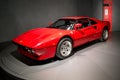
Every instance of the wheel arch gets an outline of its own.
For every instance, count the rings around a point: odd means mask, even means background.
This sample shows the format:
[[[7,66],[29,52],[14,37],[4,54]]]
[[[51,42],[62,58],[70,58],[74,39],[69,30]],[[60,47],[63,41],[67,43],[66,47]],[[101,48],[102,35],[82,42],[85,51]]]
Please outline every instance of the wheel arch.
[[[64,38],[67,38],[71,39],[72,43],[73,46],[74,44],[74,40],[72,39],[73,38],[68,35],[63,35],[65,36],[62,36],[59,40],[57,44],[58,45],[60,41]]]
[[[105,26],[104,25],[103,30],[105,29],[110,30],[110,27],[109,26]]]

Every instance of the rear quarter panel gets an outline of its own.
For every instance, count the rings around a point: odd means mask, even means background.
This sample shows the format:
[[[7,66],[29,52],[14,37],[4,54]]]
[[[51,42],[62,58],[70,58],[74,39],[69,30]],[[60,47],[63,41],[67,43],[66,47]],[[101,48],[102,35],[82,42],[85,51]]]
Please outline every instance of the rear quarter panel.
[[[109,31],[110,29],[110,23],[107,21],[101,21],[97,24],[99,25],[98,28],[101,33],[105,27],[108,27]]]

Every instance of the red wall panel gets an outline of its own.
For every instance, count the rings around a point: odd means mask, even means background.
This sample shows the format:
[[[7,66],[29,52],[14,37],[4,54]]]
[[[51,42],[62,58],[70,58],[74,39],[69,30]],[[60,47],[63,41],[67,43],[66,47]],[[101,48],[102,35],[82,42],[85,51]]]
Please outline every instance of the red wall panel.
[[[103,20],[105,21],[109,21],[110,23],[110,31],[112,31],[112,0],[104,0],[103,4],[104,2],[103,9]]]

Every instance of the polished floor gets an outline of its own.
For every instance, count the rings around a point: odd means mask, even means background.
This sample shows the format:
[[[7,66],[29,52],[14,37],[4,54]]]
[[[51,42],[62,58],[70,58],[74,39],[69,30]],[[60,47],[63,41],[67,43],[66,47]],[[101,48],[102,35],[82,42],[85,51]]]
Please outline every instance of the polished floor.
[[[120,80],[120,36],[120,32],[113,32],[111,35],[111,36],[107,42],[101,42],[95,41],[76,48],[72,51],[76,54],[64,60],[59,60],[55,59],[55,58],[43,61],[35,61],[28,58],[24,56],[16,51],[16,46],[10,42],[6,44],[7,45],[1,48],[0,49],[0,65],[3,73],[4,70],[5,72],[5,73],[1,75],[8,77],[6,76],[9,75],[13,77],[11,78],[15,77],[14,80],[18,79],[37,80]]]

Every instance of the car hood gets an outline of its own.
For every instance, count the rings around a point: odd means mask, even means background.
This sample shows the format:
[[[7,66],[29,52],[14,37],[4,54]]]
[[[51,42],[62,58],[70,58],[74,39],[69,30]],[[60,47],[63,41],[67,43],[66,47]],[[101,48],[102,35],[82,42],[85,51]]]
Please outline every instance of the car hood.
[[[13,43],[14,42],[21,45],[32,48],[37,47],[35,46],[40,45],[48,41],[49,40],[54,39],[52,38],[59,37],[57,36],[61,34],[65,31],[67,30],[54,29],[52,28],[36,28],[38,29],[34,29],[26,32],[21,35],[20,35],[17,37],[13,39]]]

